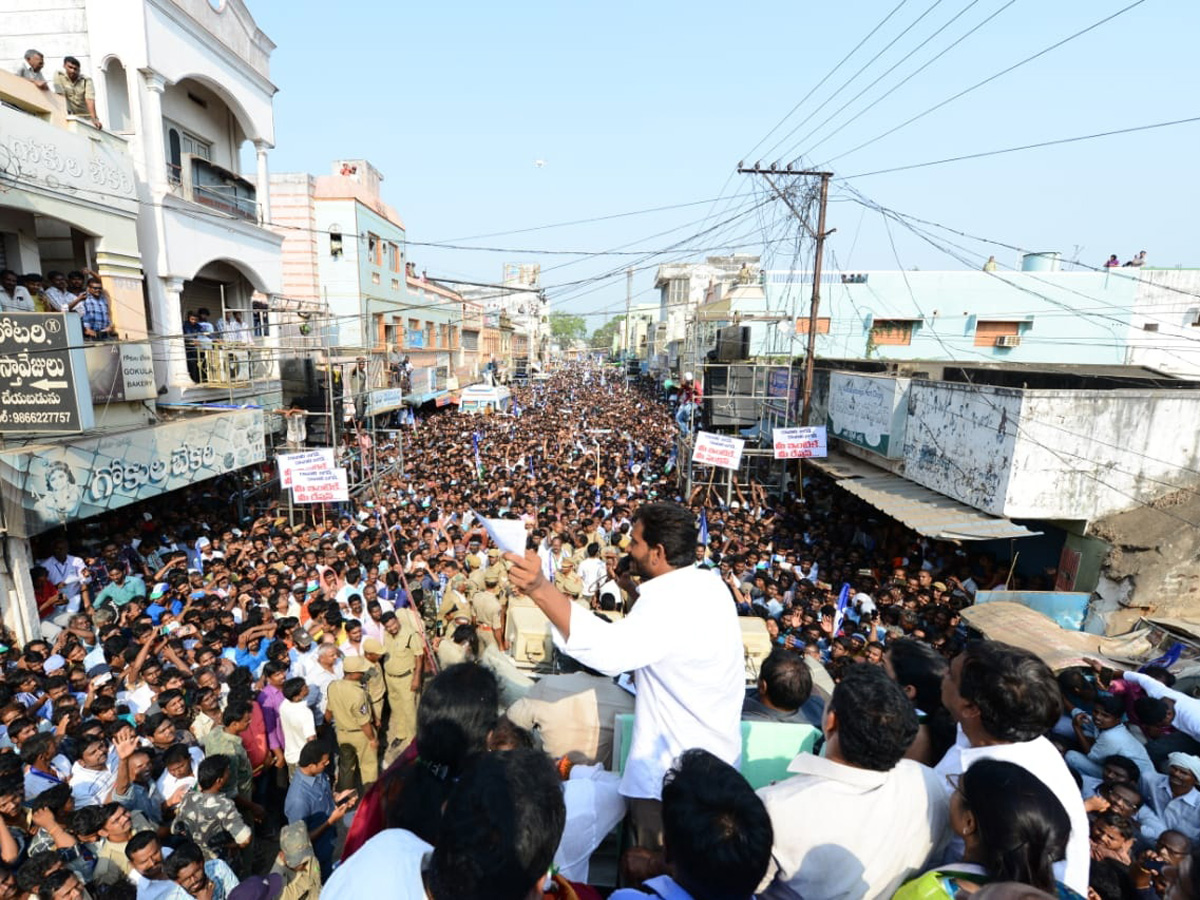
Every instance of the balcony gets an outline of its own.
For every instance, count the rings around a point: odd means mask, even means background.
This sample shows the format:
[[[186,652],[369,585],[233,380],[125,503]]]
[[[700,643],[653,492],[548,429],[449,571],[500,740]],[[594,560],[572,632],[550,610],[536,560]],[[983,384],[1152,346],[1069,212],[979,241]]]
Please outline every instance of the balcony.
[[[186,200],[209,208],[221,213],[253,223],[259,223],[259,206],[257,202],[255,185],[242,177],[198,156],[183,154],[179,164],[167,162],[167,183],[172,193]]]
[[[276,349],[251,343],[216,341],[199,342],[187,350],[189,370],[202,386],[220,388],[232,388],[247,387],[254,383],[274,379]],[[193,361],[196,369],[192,373]]]

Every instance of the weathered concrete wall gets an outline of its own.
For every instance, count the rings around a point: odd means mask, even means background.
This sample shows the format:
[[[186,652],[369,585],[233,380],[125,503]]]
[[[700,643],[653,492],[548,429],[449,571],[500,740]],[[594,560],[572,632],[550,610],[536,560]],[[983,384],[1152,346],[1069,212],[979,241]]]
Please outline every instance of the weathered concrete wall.
[[[1029,391],[1025,391],[1020,417],[1009,424],[1016,432],[1017,444],[1002,514],[1011,517],[1042,517],[1093,520],[1147,503],[1193,482],[1200,471],[1200,391]]]
[[[913,481],[993,515],[1006,515],[1005,501],[1010,489],[1010,478],[1017,437],[1016,424],[1021,418],[1022,391],[1004,388],[980,388],[975,385],[914,380],[909,390],[908,415],[904,445],[905,475]],[[1062,518],[1057,515],[1045,514],[1049,518]]]

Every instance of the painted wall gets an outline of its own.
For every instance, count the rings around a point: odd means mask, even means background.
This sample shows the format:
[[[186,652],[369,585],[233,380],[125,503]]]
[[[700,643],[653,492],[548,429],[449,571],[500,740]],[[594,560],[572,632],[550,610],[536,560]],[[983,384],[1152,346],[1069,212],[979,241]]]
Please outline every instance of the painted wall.
[[[977,388],[971,385],[914,380],[909,388],[904,446],[905,476],[911,480],[993,515],[1007,515],[1005,504],[1016,446],[1016,434],[1010,423],[1020,420],[1022,391],[1002,388]]]
[[[830,332],[817,338],[817,355],[837,358],[938,359],[1107,364],[1125,364],[1127,337],[1139,284],[1138,278],[1115,272],[1002,272],[991,274],[980,271],[867,271],[865,283],[843,284],[839,271],[822,275],[821,314],[831,316]],[[812,287],[811,277],[803,273],[769,272],[767,278],[768,307],[775,309],[796,309],[803,316]],[[980,320],[1020,321],[1020,347],[974,346],[976,326]],[[909,345],[875,345],[869,339],[872,326],[877,319],[918,319]],[[1200,272],[1189,289],[1200,294]]]

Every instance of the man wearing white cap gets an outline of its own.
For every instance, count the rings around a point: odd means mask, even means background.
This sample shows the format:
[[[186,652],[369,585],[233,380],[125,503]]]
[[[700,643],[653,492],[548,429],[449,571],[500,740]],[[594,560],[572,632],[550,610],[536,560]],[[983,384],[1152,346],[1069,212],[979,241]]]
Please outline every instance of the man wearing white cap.
[[[1162,830],[1177,830],[1194,843],[1200,840],[1200,790],[1196,789],[1200,781],[1200,757],[1180,752],[1174,752],[1168,755],[1168,774],[1150,773],[1143,775],[1143,791],[1147,805],[1151,807],[1162,825]],[[1156,839],[1158,835],[1148,833],[1143,825],[1143,836],[1150,840]]]
[[[689,433],[692,429],[693,418],[699,407],[702,397],[702,387],[694,380],[693,373],[687,371],[683,377],[683,383],[680,388],[679,405],[676,413],[675,420],[682,433]]]

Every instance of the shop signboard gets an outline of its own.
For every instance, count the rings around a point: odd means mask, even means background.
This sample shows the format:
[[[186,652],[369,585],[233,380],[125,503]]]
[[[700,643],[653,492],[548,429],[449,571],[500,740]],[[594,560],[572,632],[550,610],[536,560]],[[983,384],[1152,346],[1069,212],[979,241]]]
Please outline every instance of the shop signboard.
[[[900,458],[903,454],[907,407],[906,403],[910,379],[834,372],[830,381],[828,420],[829,435],[889,458]]]
[[[97,404],[149,400],[157,397],[152,351],[149,341],[127,342],[94,342],[85,346],[85,353],[92,400]]]
[[[403,400],[401,388],[385,388],[371,391],[367,398],[365,415],[377,415],[398,409],[402,406]]]
[[[0,316],[0,433],[78,433],[93,427],[93,412],[89,397],[82,329],[78,316],[59,313],[2,312]],[[82,382],[77,380],[76,373],[82,373]]]
[[[0,454],[0,486],[9,533],[23,538],[74,520],[82,519],[189,486],[266,460],[263,414],[260,410],[240,410],[205,414],[147,428],[111,433],[61,444],[30,446]]]

